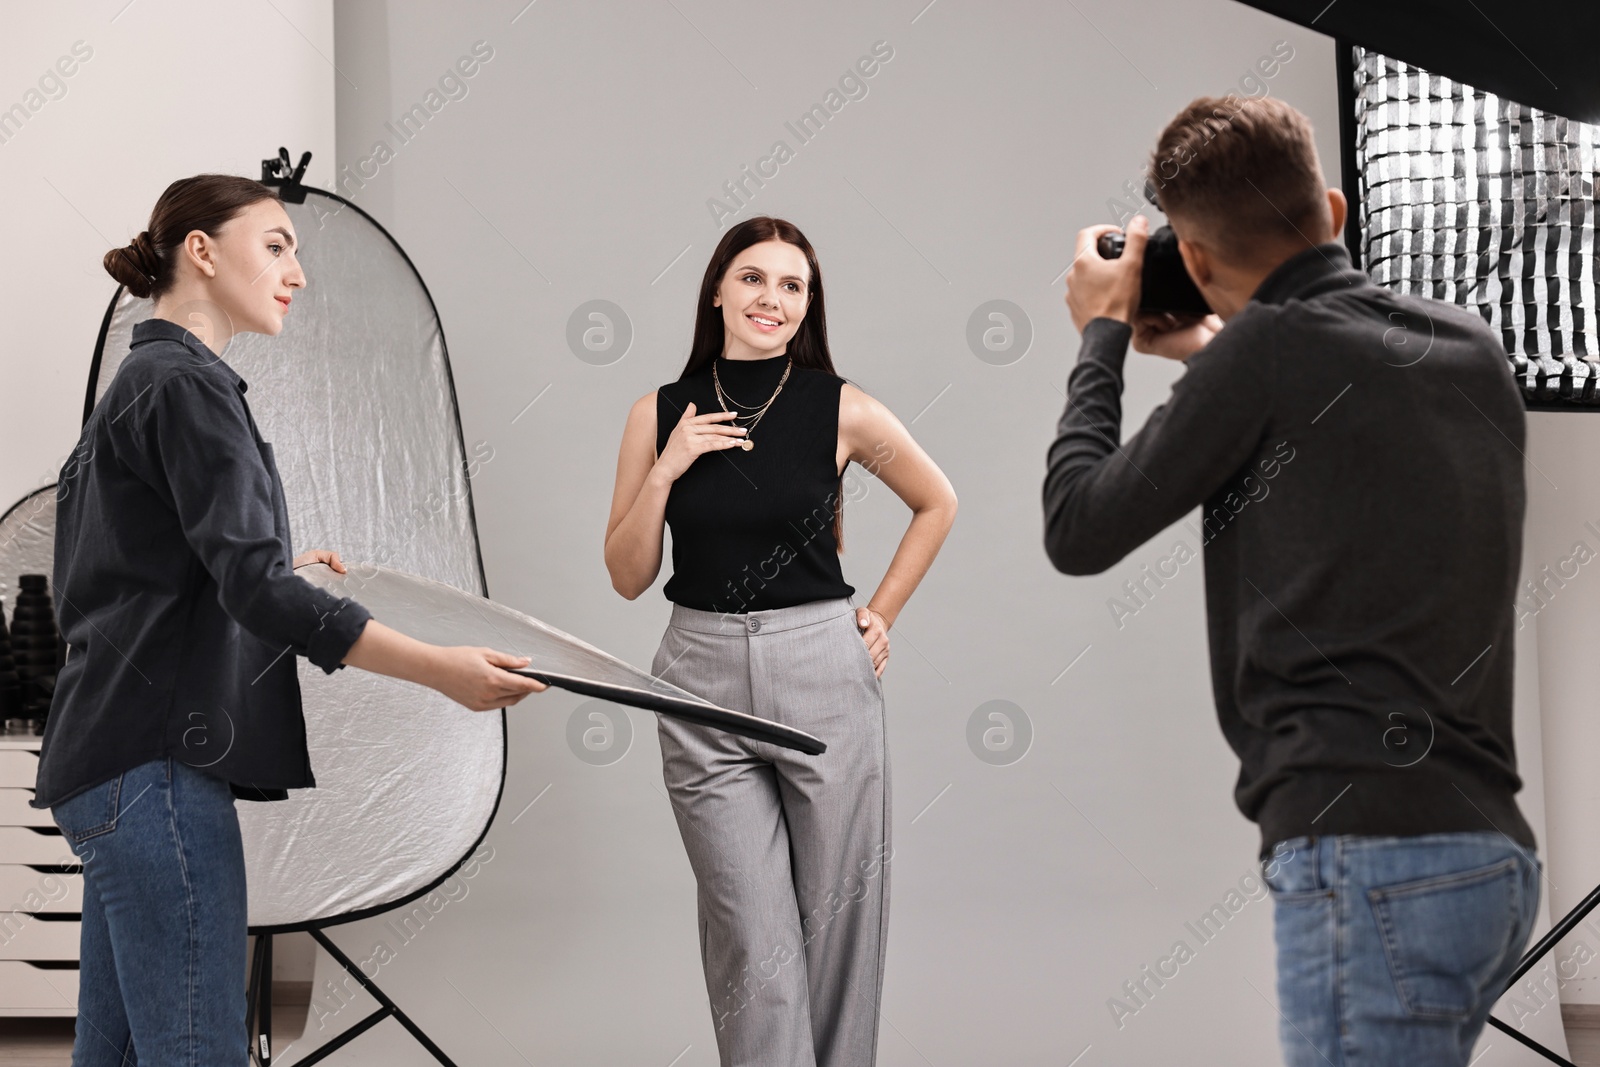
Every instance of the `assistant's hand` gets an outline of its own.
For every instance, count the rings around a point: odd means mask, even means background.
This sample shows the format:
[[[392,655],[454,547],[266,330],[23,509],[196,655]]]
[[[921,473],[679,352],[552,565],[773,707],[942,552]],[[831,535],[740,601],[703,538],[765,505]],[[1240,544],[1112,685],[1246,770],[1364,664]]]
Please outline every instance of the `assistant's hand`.
[[[887,626],[883,617],[872,609],[863,606],[856,610],[856,624],[874,665],[875,674],[881,678],[889,653],[889,642],[887,636]]]
[[[1148,219],[1136,214],[1126,229],[1124,249],[1119,259],[1102,259],[1095,245],[1102,234],[1119,231],[1119,227],[1108,225],[1093,226],[1078,231],[1074,261],[1067,275],[1066,303],[1076,328],[1081,332],[1093,318],[1105,317],[1131,324],[1137,312],[1141,293],[1141,276],[1145,247],[1148,236]]]
[[[441,646],[419,641],[370,617],[343,660],[348,665],[433,688],[473,711],[490,710],[515,704],[528,694],[548,689],[548,684],[502,669],[527,667],[530,658],[512,655],[483,647]]]
[[[346,573],[347,569],[340,559],[337,552],[326,550],[311,550],[294,557],[292,567],[296,569],[307,564],[319,562],[327,564],[330,568],[339,573]]]
[[[672,430],[653,469],[673,481],[680,477],[699,456],[706,452],[740,446],[746,435],[745,429],[731,424],[737,412],[718,411],[702,415],[697,414],[693,402],[687,404],[681,417]]]
[[[515,656],[484,647],[456,646],[437,648],[431,665],[421,681],[473,711],[484,711],[514,705],[530,693],[543,691],[549,688],[548,684],[501,669],[526,667],[530,660],[525,656]]]
[[[1141,313],[1134,322],[1133,347],[1138,351],[1180,361],[1184,361],[1207,344],[1223,327],[1223,322],[1217,315],[1195,316],[1161,312],[1157,313]]]

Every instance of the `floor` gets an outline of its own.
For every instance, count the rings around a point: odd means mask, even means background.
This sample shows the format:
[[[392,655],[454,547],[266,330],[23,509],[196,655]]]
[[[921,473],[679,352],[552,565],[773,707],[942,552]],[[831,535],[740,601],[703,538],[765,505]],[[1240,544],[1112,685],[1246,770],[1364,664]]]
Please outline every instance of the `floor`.
[[[7,1067],[70,1067],[73,1036],[73,1020],[69,1018],[54,1019],[0,1019],[0,1065]],[[273,1043],[287,1045],[294,1035],[284,1033],[274,1026]]]
[[[28,1019],[0,1017],[0,1067],[70,1067],[74,1020],[70,1017]],[[303,999],[298,1005],[300,1016],[295,1020],[290,1006],[285,1004],[284,1017],[292,1020],[292,1030],[278,1024],[276,1012],[272,1035],[274,1047],[286,1047],[299,1036],[303,1025],[305,1006]],[[298,1053],[291,1053],[288,1065]]]
[[[0,1065],[7,1067],[70,1067],[72,1039],[72,1019],[0,1019]],[[1572,1060],[1579,1067],[1600,1067],[1600,1019],[1568,1020],[1567,1033]],[[288,1041],[291,1037],[277,1033],[275,1026],[274,1042],[281,1043]]]
[[[0,1063],[12,1067],[59,1067],[70,1064],[73,1019],[68,1018],[46,1019],[0,1019]]]
[[[1564,1018],[1572,1062],[1581,1067],[1592,1067],[1600,1064],[1600,1018],[1591,1017],[1580,1020],[1568,1018],[1564,1011]]]

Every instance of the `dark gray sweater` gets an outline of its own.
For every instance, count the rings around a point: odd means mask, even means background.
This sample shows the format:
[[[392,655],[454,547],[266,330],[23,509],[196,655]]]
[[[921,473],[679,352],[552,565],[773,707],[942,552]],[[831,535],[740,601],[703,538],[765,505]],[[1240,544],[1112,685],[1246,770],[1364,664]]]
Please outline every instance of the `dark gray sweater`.
[[[1120,448],[1122,367],[1131,327],[1102,317],[1087,325],[1043,486],[1046,551],[1058,570],[1077,575],[1101,572],[1199,506],[1214,697],[1223,734],[1242,762],[1235,792],[1238,808],[1261,827],[1263,852],[1279,839],[1318,834],[1402,835],[1495,829],[1532,848],[1534,836],[1518,810],[1512,719],[1514,612],[1524,510],[1524,410],[1499,339],[1479,317],[1457,306],[1396,295],[1353,268],[1342,245],[1309,248],[1276,268],[1224,330],[1190,359],[1168,398]]]

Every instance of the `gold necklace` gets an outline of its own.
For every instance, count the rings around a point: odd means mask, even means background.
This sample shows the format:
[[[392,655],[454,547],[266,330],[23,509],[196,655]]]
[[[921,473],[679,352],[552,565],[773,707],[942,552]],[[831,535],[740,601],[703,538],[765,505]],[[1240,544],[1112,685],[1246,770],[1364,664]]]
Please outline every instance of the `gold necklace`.
[[[741,418],[748,418],[752,420],[745,426],[746,435],[740,442],[740,447],[746,451],[753,449],[754,442],[750,439],[750,435],[780,393],[792,369],[792,357],[789,357],[783,373],[772,395],[759,405],[745,405],[733,400],[723,390],[718,373],[718,360],[713,361],[713,376],[715,392],[724,412],[729,411],[728,403],[732,402],[736,408],[750,407],[754,414],[747,415],[742,412],[736,413],[733,421],[736,425]]]

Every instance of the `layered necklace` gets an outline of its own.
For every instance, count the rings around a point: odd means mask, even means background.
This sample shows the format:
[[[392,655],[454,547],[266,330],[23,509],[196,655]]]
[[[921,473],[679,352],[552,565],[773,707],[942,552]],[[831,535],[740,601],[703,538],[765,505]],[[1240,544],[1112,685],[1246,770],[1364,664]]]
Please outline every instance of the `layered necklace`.
[[[740,442],[740,447],[746,451],[753,449],[754,443],[749,437],[778,396],[791,372],[793,364],[791,355],[787,360],[785,368],[775,390],[765,401],[755,405],[742,404],[729,396],[722,387],[717,369],[720,358],[713,361],[713,377],[716,394],[724,412],[735,409],[740,409],[735,415],[734,424],[739,426],[741,418],[751,420],[745,423],[746,435]]]

